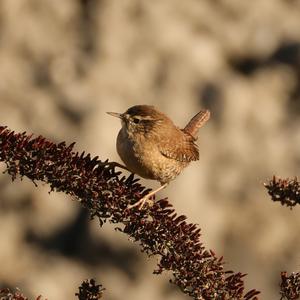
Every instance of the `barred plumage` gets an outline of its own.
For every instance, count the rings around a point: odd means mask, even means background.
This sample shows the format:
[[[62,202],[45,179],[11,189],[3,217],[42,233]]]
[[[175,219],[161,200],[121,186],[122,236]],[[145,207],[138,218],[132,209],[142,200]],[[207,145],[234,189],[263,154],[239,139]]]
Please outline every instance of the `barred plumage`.
[[[158,180],[164,186],[177,177],[181,172],[191,161],[195,161],[199,159],[199,152],[198,147],[195,142],[199,128],[204,125],[210,116],[209,111],[202,111],[192,118],[188,124],[183,130],[176,127],[170,118],[157,110],[153,106],[143,105],[137,105],[130,108],[123,114],[115,113],[108,113],[112,115],[120,118],[122,122],[122,127],[117,138],[117,151],[122,160],[130,171],[148,179]],[[162,188],[160,188],[148,194],[152,195],[156,192]]]

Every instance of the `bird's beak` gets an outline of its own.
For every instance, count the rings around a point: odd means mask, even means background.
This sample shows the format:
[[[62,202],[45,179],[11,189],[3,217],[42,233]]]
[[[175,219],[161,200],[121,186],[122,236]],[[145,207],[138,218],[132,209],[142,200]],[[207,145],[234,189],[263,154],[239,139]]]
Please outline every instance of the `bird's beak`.
[[[108,114],[115,117],[122,119],[123,118],[123,114],[114,112],[107,112],[107,114]]]

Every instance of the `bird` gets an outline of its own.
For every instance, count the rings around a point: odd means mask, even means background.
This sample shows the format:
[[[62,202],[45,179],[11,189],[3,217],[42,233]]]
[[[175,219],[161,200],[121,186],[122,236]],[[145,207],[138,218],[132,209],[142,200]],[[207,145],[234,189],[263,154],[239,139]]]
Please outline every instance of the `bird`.
[[[202,110],[193,117],[183,129],[178,128],[169,117],[154,107],[149,105],[136,105],[129,108],[123,113],[107,112],[110,115],[119,118],[122,126],[118,134],[116,142],[116,146],[118,154],[125,165],[124,168],[144,178],[158,181],[162,185],[158,188],[151,191],[134,204],[128,206],[130,209],[137,206],[141,209],[146,202],[153,203],[150,198],[165,187],[181,173],[184,168],[188,166],[190,162],[199,160],[199,150],[196,141],[198,137],[198,131],[210,118],[210,110]]]

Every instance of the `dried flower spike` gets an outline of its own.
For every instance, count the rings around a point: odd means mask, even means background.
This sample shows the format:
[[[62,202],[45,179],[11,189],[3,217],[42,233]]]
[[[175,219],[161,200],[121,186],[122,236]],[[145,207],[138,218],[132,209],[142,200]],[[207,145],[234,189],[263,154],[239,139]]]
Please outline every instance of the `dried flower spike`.
[[[281,290],[280,292],[281,294],[281,300],[293,300],[300,299],[300,273],[292,273],[289,277],[287,273],[288,272],[282,272],[281,275],[281,279],[282,281],[280,286]]]
[[[297,179],[297,176],[293,179],[281,179],[274,176],[273,175],[273,179],[266,183],[264,185],[268,191],[268,193],[271,197],[273,201],[278,201],[283,205],[285,205],[291,208],[298,204],[300,204],[300,183]]]
[[[106,289],[102,288],[102,285],[97,285],[94,279],[89,279],[91,280],[87,280],[83,281],[79,288],[79,292],[74,295],[77,296],[79,300],[99,300],[101,297],[102,299],[103,291]]]
[[[237,299],[254,300],[259,292],[253,289],[246,294],[243,280],[244,274],[224,270],[223,259],[217,257],[213,251],[206,250],[200,240],[200,230],[195,224],[187,223],[185,216],[178,216],[170,203],[166,200],[156,201],[154,205],[146,210],[133,209],[127,210],[128,204],[134,203],[150,191],[139,184],[132,174],[128,178],[119,176],[121,173],[116,171],[116,164],[105,161],[100,161],[97,157],[92,159],[89,154],[80,154],[73,151],[74,143],[68,146],[64,143],[55,144],[42,137],[33,138],[25,133],[14,133],[4,127],[0,127],[0,160],[6,164],[7,168],[6,172],[14,179],[18,176],[26,176],[34,182],[39,180],[49,184],[52,191],[61,191],[78,199],[83,206],[89,210],[92,217],[97,217],[101,225],[106,221],[120,224],[117,228],[128,235],[131,239],[139,243],[141,250],[151,256],[155,255],[160,259],[155,273],[158,274],[164,271],[170,271],[173,276],[171,282],[175,284],[186,294],[194,299],[203,300],[213,299],[218,300]]]

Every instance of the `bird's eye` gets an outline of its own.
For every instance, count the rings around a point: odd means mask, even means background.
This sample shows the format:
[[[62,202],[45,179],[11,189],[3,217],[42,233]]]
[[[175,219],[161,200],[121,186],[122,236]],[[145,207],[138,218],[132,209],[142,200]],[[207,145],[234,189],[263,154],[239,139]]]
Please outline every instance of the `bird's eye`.
[[[138,124],[140,121],[141,120],[137,118],[133,118],[133,122],[136,124]]]

